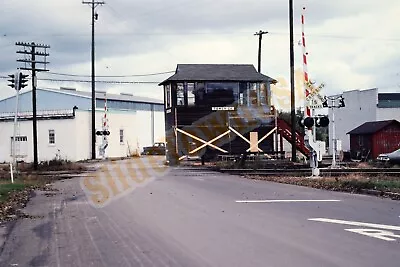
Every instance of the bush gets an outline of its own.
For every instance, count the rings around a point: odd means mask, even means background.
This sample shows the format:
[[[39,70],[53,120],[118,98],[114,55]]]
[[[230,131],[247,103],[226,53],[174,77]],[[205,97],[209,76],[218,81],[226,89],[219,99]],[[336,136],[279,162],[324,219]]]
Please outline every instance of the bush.
[[[39,168],[45,168],[59,166],[71,164],[71,161],[59,159],[51,159],[53,160],[45,161],[44,161],[39,164]]]

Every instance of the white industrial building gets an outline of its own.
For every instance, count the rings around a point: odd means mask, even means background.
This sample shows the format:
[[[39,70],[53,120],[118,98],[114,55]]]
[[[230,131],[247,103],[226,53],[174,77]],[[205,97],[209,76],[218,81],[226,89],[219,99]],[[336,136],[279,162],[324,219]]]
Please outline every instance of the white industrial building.
[[[37,111],[38,161],[46,161],[58,157],[73,161],[91,159],[91,93],[68,88],[60,89],[37,89]],[[101,130],[105,111],[105,99],[107,99],[107,123],[110,134],[108,138],[108,146],[106,150],[106,157],[124,157],[141,152],[144,146],[149,146],[156,142],[165,140],[164,104],[162,100],[134,96],[129,94],[106,94],[102,92],[96,92],[96,129]],[[20,93],[19,98],[18,124],[16,138],[16,154],[25,162],[33,162],[33,147],[32,96],[31,91]],[[14,132],[15,96],[0,100],[0,132],[2,136],[2,142],[0,142],[0,162],[9,162],[12,158],[12,145]],[[98,147],[102,144],[102,136],[97,136],[96,143],[97,158],[100,156]]]
[[[340,140],[341,148],[338,148],[345,152],[350,150],[350,137],[346,134],[363,123],[373,121],[390,120],[394,119],[400,121],[400,93],[380,93],[376,87],[372,89],[345,91],[340,95],[344,97],[345,107],[341,108],[329,109],[329,118],[331,123],[329,125],[329,144],[333,144],[333,125],[332,121],[334,112],[335,137],[336,140]],[[332,154],[331,148],[328,154]]]

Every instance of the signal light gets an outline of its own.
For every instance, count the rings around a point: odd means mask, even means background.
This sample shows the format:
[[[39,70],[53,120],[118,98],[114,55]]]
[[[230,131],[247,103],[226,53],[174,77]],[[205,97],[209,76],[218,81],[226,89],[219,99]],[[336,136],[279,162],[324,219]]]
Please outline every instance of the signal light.
[[[316,122],[316,126],[319,127],[327,127],[329,125],[329,121],[330,122],[328,117],[326,116],[322,116],[324,117],[319,117]]]
[[[299,120],[299,124],[301,127],[305,127],[310,128],[314,126],[314,118],[310,117],[306,117],[308,118],[301,119]]]
[[[96,130],[96,135],[102,136],[106,136],[110,135],[110,131],[106,130],[98,130],[97,132]]]
[[[327,116],[323,116],[321,117],[317,117],[315,118],[311,117],[307,117],[303,119],[300,119],[298,122],[301,127],[305,127],[310,128],[314,126],[314,125],[317,127],[327,127],[329,124],[329,119]]]
[[[342,96],[339,101],[339,107],[345,107],[344,99]]]
[[[328,101],[326,97],[325,97],[323,102],[322,105],[324,107],[328,107]]]
[[[306,127],[309,128],[314,126],[314,119],[311,117],[307,117],[303,119],[301,119],[298,121],[300,126],[302,127]]]
[[[310,128],[314,126],[314,118],[310,117],[308,117],[304,119],[303,122],[304,126],[308,128]]]
[[[18,82],[18,89],[19,91],[22,87],[23,88],[27,86],[26,82],[29,80],[25,79],[30,75],[24,75],[26,74],[19,73]]]
[[[11,82],[11,83],[7,85],[11,87],[11,88],[15,88],[16,86],[16,81],[15,77],[16,78],[14,74],[7,75],[11,78],[7,81]]]

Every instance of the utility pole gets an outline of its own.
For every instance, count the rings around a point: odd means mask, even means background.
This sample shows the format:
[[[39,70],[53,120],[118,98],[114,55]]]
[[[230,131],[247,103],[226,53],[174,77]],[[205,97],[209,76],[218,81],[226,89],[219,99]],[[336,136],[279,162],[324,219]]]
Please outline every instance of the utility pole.
[[[23,50],[16,51],[19,54],[30,55],[30,58],[25,57],[24,59],[18,59],[17,62],[21,62],[25,63],[25,66],[20,68],[22,70],[30,70],[32,73],[32,100],[33,122],[33,135],[34,157],[34,170],[37,170],[38,164],[38,159],[37,136],[37,122],[36,111],[37,107],[36,100],[36,89],[37,85],[36,72],[48,71],[45,66],[50,63],[46,61],[46,57],[49,56],[47,49],[51,47],[49,45],[32,43],[17,42],[16,45],[18,46],[22,46]],[[42,56],[44,57],[43,61],[37,61],[35,56]],[[45,68],[41,69],[36,68],[36,64],[43,64]],[[35,49],[42,49],[45,51],[38,51]]]
[[[95,102],[96,98],[95,93],[95,24],[95,20],[99,19],[98,18],[98,14],[95,11],[95,10],[97,6],[105,4],[104,1],[97,1],[91,0],[93,1],[82,1],[82,4],[88,4],[91,8],[91,16],[92,14],[91,22],[92,30],[91,53],[91,74],[92,82],[91,80],[92,86],[92,96],[91,107],[92,111],[91,115],[91,155],[92,159],[96,159],[96,149],[95,145],[96,141],[95,118]]]
[[[258,72],[261,73],[261,50],[262,40],[262,36],[263,34],[267,34],[268,32],[260,30],[260,31],[254,34],[256,37],[258,34],[259,38],[259,42],[258,57]]]
[[[291,129],[292,141],[292,162],[296,162],[296,132],[295,128],[296,124],[295,98],[294,72],[294,45],[293,12],[293,0],[289,0],[289,13],[290,35],[290,69],[291,91]]]

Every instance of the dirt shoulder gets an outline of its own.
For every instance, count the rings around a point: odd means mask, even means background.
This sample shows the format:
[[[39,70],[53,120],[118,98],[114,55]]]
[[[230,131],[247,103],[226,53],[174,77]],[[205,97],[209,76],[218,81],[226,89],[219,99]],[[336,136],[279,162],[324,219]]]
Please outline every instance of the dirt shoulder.
[[[11,183],[9,165],[0,165],[0,224],[9,221],[25,216],[19,211],[24,208],[35,190],[48,191],[56,191],[52,187],[52,183],[59,180],[73,177],[87,171],[86,164],[82,164],[60,161],[40,163],[38,170],[33,170],[32,164],[20,164],[18,167],[18,173],[14,175],[14,183]]]
[[[400,200],[400,177],[390,177],[382,175],[371,177],[364,176],[362,175],[353,174],[345,176],[312,178],[302,177],[289,177],[291,176],[284,177],[270,176],[248,175],[244,177],[251,179],[261,180],[282,183],[315,188],[334,191],[338,191],[363,194],[370,194],[390,198],[396,200]]]

